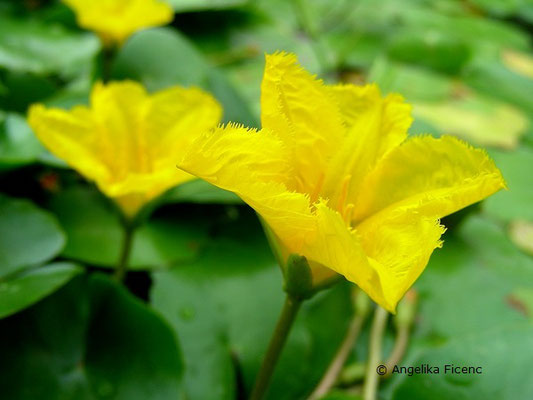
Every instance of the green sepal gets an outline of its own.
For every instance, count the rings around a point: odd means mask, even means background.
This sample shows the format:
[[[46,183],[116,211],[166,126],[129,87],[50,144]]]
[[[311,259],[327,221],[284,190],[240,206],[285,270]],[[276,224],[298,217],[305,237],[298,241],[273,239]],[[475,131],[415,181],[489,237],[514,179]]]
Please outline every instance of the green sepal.
[[[313,289],[312,273],[306,258],[303,256],[296,254],[292,254],[288,257],[284,273],[284,291],[290,296],[295,299],[304,300],[312,297],[315,291]]]

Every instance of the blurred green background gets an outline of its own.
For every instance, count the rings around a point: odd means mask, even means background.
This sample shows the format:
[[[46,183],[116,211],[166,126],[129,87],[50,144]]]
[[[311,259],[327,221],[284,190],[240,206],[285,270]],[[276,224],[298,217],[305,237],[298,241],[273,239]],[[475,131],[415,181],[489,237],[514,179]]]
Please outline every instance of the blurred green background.
[[[25,121],[26,110],[34,101],[66,108],[88,101],[88,94],[102,64],[99,38],[78,28],[73,13],[59,1],[3,1],[0,5],[0,396],[1,400],[47,399],[243,399],[250,389],[283,301],[281,276],[254,213],[231,194],[197,181],[170,190],[154,204],[153,212],[135,236],[131,271],[124,289],[104,275],[117,263],[122,232],[116,209],[94,187],[42,148]],[[132,79],[143,83],[151,91],[178,84],[199,86],[213,93],[224,106],[224,119],[258,127],[260,86],[265,52],[295,51],[303,65],[329,82],[377,82],[384,92],[400,92],[415,107],[411,134],[454,134],[488,150],[505,177],[510,189],[443,221],[448,227],[444,248],[436,251],[415,287],[419,296],[419,309],[402,365],[480,365],[484,374],[473,376],[395,375],[382,383],[379,398],[401,400],[434,399],[532,399],[533,315],[533,2],[526,0],[170,0],[177,14],[171,25],[135,33],[117,53],[112,65],[113,80]],[[305,399],[316,385],[343,338],[353,311],[351,285],[345,282],[305,303],[276,371],[268,399]],[[368,322],[347,364],[354,369],[367,358]],[[344,382],[327,399],[358,399],[358,377]],[[391,350],[395,334],[394,323],[389,324],[385,340],[385,354]]]

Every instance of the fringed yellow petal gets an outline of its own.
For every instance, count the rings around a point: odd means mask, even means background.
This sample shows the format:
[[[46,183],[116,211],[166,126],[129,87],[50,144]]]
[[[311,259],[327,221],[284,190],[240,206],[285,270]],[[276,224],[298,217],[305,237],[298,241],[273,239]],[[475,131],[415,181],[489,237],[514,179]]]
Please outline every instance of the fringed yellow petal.
[[[422,214],[437,218],[443,217],[469,205],[479,201],[505,187],[501,173],[484,151],[472,147],[458,139],[451,136],[436,138],[426,136],[410,139],[390,153],[365,179],[360,192],[353,215],[354,221],[360,221],[386,208],[402,208],[419,210]]]
[[[196,139],[189,147],[178,166],[189,173],[193,173],[208,181],[225,189],[235,191],[233,187],[242,187],[240,183],[242,179],[247,174],[253,175],[256,181],[261,182],[273,181],[279,183],[284,183],[288,166],[288,150],[277,136],[264,130],[259,131],[239,125],[230,124],[205,133]]]
[[[315,234],[309,235],[301,254],[305,256],[311,261],[328,268],[344,276],[350,281],[355,283],[360,287],[376,301],[385,306],[383,301],[384,295],[379,281],[379,277],[367,258],[357,233],[348,227],[340,214],[327,206],[324,201],[316,203],[315,216]],[[324,277],[320,276],[314,276],[314,282],[318,283]]]
[[[288,191],[284,183],[287,176],[290,176],[290,171],[288,151],[281,140],[270,132],[250,130],[238,125],[228,125],[201,136],[191,144],[188,151],[178,164],[179,168],[203,179],[221,188],[232,191],[238,195],[259,213],[280,239],[292,251],[301,245],[304,237],[313,227],[313,218],[310,212],[309,200],[306,195]]]
[[[78,24],[83,27],[93,31],[98,34],[106,45],[122,44],[130,35],[141,29],[163,25],[171,21],[173,17],[173,10],[167,3],[158,0],[64,0],[62,1],[73,9],[76,14]]]
[[[291,188],[302,192],[315,193],[317,187],[321,184],[328,159],[337,149],[340,141],[344,135],[344,129],[338,108],[324,83],[300,67],[295,54],[277,53],[266,57],[266,65],[261,90],[261,115],[262,127],[276,133],[291,151],[290,161],[294,167],[294,174]]]
[[[385,154],[403,142],[407,136],[407,131],[412,121],[411,114],[411,106],[405,103],[400,95],[392,94],[382,98],[377,86],[372,84],[364,86],[346,85],[335,86],[330,89],[340,107],[347,130],[346,138],[338,145],[338,151],[329,163],[321,195],[330,199],[333,205],[340,201],[352,202],[360,187],[361,180]],[[343,194],[339,182],[346,176],[349,180]]]
[[[362,246],[369,259],[370,264],[379,277],[380,291],[373,293],[366,288],[362,287],[375,301],[390,312],[394,312],[398,302],[424,270],[434,249],[441,246],[440,238],[445,229],[441,226],[436,218],[432,218],[412,210],[408,211],[396,209],[382,212],[363,222],[355,228],[360,236]]]

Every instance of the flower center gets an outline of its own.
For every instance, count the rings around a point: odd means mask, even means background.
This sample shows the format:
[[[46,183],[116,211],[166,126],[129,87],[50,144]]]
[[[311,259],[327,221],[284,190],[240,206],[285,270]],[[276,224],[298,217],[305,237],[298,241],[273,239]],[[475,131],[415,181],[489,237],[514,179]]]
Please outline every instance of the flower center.
[[[341,182],[339,191],[335,193],[329,193],[323,192],[325,177],[325,173],[322,172],[314,188],[308,192],[310,197],[311,204],[316,203],[319,199],[321,197],[325,199],[329,199],[329,206],[340,213],[347,226],[351,226],[351,221],[354,208],[355,207],[353,203],[347,201],[349,189],[352,177],[352,174],[345,175]],[[304,187],[304,185],[301,179],[296,179],[300,190]]]

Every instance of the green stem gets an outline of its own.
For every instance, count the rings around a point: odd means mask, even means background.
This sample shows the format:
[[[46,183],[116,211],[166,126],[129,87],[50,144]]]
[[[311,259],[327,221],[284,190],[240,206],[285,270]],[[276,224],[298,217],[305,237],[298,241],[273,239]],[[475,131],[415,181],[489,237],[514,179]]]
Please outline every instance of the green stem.
[[[311,395],[308,400],[316,400],[326,395],[335,384],[342,369],[350,353],[354,346],[364,322],[365,315],[359,315],[355,314],[349,326],[348,330],[344,339],[335,356],[317,387]]]
[[[119,261],[115,270],[114,277],[118,282],[122,282],[126,276],[130,254],[132,249],[133,239],[133,235],[135,228],[133,224],[126,222],[122,225],[124,225],[124,233]]]
[[[270,341],[269,346],[256,379],[253,390],[249,400],[261,400],[265,394],[278,360],[296,316],[299,310],[302,300],[289,295],[287,295],[282,311],[273,334]]]
[[[101,79],[103,83],[108,83],[111,78],[112,63],[114,56],[115,51],[114,47],[105,47],[102,49],[101,58],[102,62],[101,67]]]
[[[375,400],[377,397],[377,391],[379,383],[379,376],[377,370],[378,365],[381,361],[382,354],[382,339],[386,324],[388,315],[387,311],[377,305],[372,325],[370,337],[369,354],[367,364],[367,368],[363,390],[363,396],[364,400]]]
[[[392,370],[402,359],[406,351],[409,340],[409,335],[410,331],[409,326],[401,326],[398,330],[394,346],[390,356],[385,363],[387,369],[387,373],[382,378],[388,378],[392,374]]]

